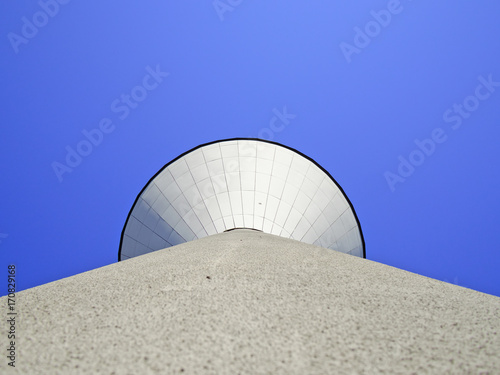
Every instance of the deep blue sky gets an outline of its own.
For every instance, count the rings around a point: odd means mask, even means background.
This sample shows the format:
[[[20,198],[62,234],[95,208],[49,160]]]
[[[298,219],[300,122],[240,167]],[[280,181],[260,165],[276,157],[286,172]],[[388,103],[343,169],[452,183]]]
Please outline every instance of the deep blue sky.
[[[345,190],[357,211],[364,233],[368,259],[491,294],[500,295],[500,247],[498,239],[500,175],[500,83],[500,2],[413,1],[299,1],[231,0],[209,1],[169,1],[127,2],[70,1],[55,8],[53,0],[40,2],[4,1],[0,4],[0,92],[1,98],[0,273],[12,263],[17,265],[17,291],[116,262],[121,231],[134,199],[152,175],[173,158],[199,144],[232,137],[264,137],[300,150],[326,168]],[[275,111],[284,111],[297,116],[273,132],[269,127]],[[68,172],[67,147],[77,150],[87,154]],[[91,132],[99,143],[89,150],[84,131]],[[106,126],[102,141],[94,131],[103,122]],[[139,102],[122,103],[131,92]],[[425,143],[427,155],[420,151],[415,139]],[[155,81],[149,70],[170,73],[157,75]],[[54,162],[58,164],[60,179],[54,170]],[[6,295],[6,280],[0,295]],[[408,168],[409,158],[417,167]]]

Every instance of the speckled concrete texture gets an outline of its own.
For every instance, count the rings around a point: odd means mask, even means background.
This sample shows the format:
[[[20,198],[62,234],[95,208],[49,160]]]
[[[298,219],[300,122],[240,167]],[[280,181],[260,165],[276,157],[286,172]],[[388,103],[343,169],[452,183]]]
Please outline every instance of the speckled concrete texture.
[[[424,277],[364,259],[279,237],[249,230],[236,230],[162,250],[17,293],[19,341],[16,371],[25,374],[365,374],[391,373],[416,374],[500,374],[500,298]],[[4,357],[0,369],[2,374],[7,366]],[[0,303],[6,305],[5,296]]]

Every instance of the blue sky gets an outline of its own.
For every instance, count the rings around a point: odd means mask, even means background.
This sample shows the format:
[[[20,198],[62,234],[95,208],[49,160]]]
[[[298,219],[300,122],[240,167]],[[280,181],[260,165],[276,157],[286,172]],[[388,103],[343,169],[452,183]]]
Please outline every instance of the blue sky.
[[[339,182],[354,205],[364,233],[368,259],[491,294],[500,296],[500,246],[498,240],[500,174],[498,166],[500,159],[500,3],[491,1],[480,3],[424,0],[358,1],[290,1],[278,0],[162,1],[106,3],[94,1],[43,0],[39,2],[1,2],[0,7],[1,104],[0,267],[6,272],[8,264],[16,264],[18,291],[116,262],[121,231],[136,196],[154,173],[178,155],[202,143],[234,137],[264,137],[294,148],[315,159]],[[270,122],[278,110],[297,116],[274,130]],[[6,283],[0,293],[6,295]]]

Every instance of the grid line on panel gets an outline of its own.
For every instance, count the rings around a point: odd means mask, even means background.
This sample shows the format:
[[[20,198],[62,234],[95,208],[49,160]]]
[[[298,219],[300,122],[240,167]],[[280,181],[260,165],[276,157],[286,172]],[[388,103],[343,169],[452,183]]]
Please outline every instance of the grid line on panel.
[[[303,174],[304,178],[301,184],[300,185],[298,192],[293,202],[292,207],[296,206],[297,199],[299,199],[300,194],[298,194],[302,191],[302,187],[304,183],[306,176],[307,171]],[[302,213],[301,211],[302,216],[304,216],[304,214],[307,210],[312,201],[312,197],[310,197],[310,201],[306,207]],[[292,235],[301,221],[300,219],[291,231],[291,235]],[[285,225],[290,215],[291,211],[290,209],[290,212],[287,217],[285,221]],[[287,175],[287,181],[289,176],[291,167]],[[292,166],[293,164],[293,159],[291,164]],[[309,163],[307,168],[308,170],[309,168]]]
[[[213,177],[210,173],[210,169],[209,171],[209,179],[213,189],[216,201],[219,206],[219,210],[220,210],[220,206],[219,201],[218,201],[215,187],[213,183],[212,177]],[[222,152],[220,144],[220,142],[217,146],[221,155],[221,159],[220,159],[223,166]],[[213,223],[215,222],[214,218],[208,209],[208,206],[206,206],[208,214],[209,214],[212,222]],[[204,153],[202,153],[206,164],[208,169],[208,162],[205,157]],[[206,201],[204,200],[205,205],[206,205]],[[227,186],[227,182],[226,180],[226,184]],[[218,159],[213,159],[216,160]]]
[[[242,212],[243,222],[243,226],[245,225],[244,214],[245,216],[243,201],[243,193],[242,184],[241,169],[239,172],[240,187],[240,191],[239,192],[242,204]],[[238,148],[237,147],[238,155],[238,163],[241,156],[240,155],[240,146],[239,142],[237,142]]]
[[[288,167],[286,176],[285,181],[285,185],[284,185],[280,200],[280,204],[278,207],[278,212],[281,205],[281,203],[283,200],[283,194],[284,194],[288,179],[290,172],[291,166],[291,162],[290,160],[290,164]],[[281,232],[280,230],[279,234],[281,237],[284,229],[284,227],[285,225],[291,212],[291,209],[290,209],[287,214],[285,219],[283,223],[283,227],[281,227]],[[276,165],[278,164],[277,162]],[[273,168],[274,170],[274,165]],[[274,228],[274,223],[273,226]]]
[[[271,185],[272,177],[272,172],[274,168],[275,160],[275,147],[273,150],[272,166],[269,184],[267,188],[267,192],[266,192],[268,199],[266,199],[266,207],[264,211],[264,217],[265,219],[268,218],[268,220],[272,222],[271,229],[270,227],[270,231],[271,233],[274,223],[274,217],[271,219],[267,217],[268,213],[268,208]]]
[[[229,179],[228,171],[226,171],[226,166],[224,162],[224,157],[222,154],[222,148],[221,151],[222,165],[224,173],[224,177],[226,184],[227,189],[229,198],[229,204],[231,212],[231,220],[233,224],[233,227],[236,227],[236,224],[234,220],[234,216],[235,214],[233,210],[233,206],[232,201],[229,194],[229,186],[228,177]],[[238,154],[238,147],[236,142],[236,148]]]
[[[253,166],[255,170],[252,172],[246,172],[240,171],[241,195],[241,202],[243,209],[243,222],[245,225],[245,227],[254,228],[255,226],[255,219],[254,221],[255,213],[254,209],[255,201],[255,192],[257,176],[257,157],[249,156],[242,156],[238,154],[239,164],[242,165],[244,164],[244,160],[248,158],[253,158],[254,165]],[[253,172],[253,189],[249,190],[244,190],[243,183],[243,176],[247,174],[247,173],[251,175]],[[243,199],[245,195],[252,195],[252,204],[249,206],[244,199]],[[251,211],[251,215],[244,209],[250,207]],[[255,146],[255,155],[257,155],[257,146]],[[248,218],[251,223],[246,223],[247,219],[244,218]],[[242,144],[242,148],[246,145]],[[240,149],[238,146],[238,153]]]
[[[193,179],[196,190],[200,195],[201,199],[201,201],[207,210],[208,212],[205,201],[197,184],[191,169],[188,164],[188,170],[190,174]],[[203,230],[208,237],[208,234],[200,218],[197,213],[195,207],[198,205],[195,205],[193,201],[191,205],[194,214],[196,218],[199,222]],[[205,164],[206,164],[206,160],[205,160],[203,152],[200,152],[201,155]],[[194,237],[199,238],[197,233],[196,232]],[[186,199],[187,201],[187,196]],[[189,205],[189,200],[188,203]]]

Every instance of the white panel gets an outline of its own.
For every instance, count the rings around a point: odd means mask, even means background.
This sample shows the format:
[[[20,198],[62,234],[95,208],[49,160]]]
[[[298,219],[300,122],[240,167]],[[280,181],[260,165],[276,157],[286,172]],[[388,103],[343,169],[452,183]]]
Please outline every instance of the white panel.
[[[254,141],[239,140],[237,143],[238,143],[238,153],[240,157],[244,156],[248,156],[255,157],[257,152],[257,147],[256,149],[257,143]]]
[[[264,217],[265,213],[265,210],[267,202],[267,194],[259,192],[255,192],[255,197],[254,212],[255,216]]]
[[[224,232],[226,229],[224,222],[222,218],[221,218],[214,221],[214,225],[217,232],[220,233]]]
[[[184,238],[174,231],[173,230],[168,240],[168,242],[172,244],[173,246],[186,242]]]
[[[205,202],[202,203],[194,207],[194,211],[196,215],[204,227],[205,225],[212,221],[209,213],[206,207]]]
[[[269,193],[270,195],[279,198],[281,198],[283,191],[285,183],[285,181],[277,178],[273,176],[272,175],[270,184]]]
[[[309,178],[315,185],[319,187],[325,177],[325,175],[323,171],[315,165],[311,163],[306,174],[306,178]]]
[[[293,205],[297,196],[299,189],[289,184],[286,184],[284,188],[282,196],[282,200],[290,205],[290,206]]]
[[[160,194],[153,204],[152,208],[153,208],[156,213],[161,216],[170,205],[170,204],[167,199],[162,195],[164,194]]]
[[[276,149],[275,156],[275,161],[284,165],[288,168],[290,167],[293,157],[293,153],[289,150],[281,147],[277,147]]]
[[[233,157],[237,157],[238,155],[238,149],[237,142],[225,142],[221,144],[221,153],[223,158]]]
[[[229,193],[225,192],[217,195],[217,200],[223,217],[232,215],[232,211],[230,202]]]
[[[146,246],[148,246],[150,237],[152,236],[153,232],[152,230],[145,226],[142,226],[140,230],[140,232],[137,238],[137,241]]]
[[[292,238],[300,241],[302,238],[304,236],[311,226],[311,224],[307,221],[305,217],[302,217],[298,224],[292,233]]]
[[[306,178],[305,178],[301,187],[301,191],[303,191],[308,197],[313,198],[318,188],[310,179]]]
[[[184,195],[190,207],[194,207],[203,202],[203,199],[198,189],[198,186],[194,185],[184,191]]]
[[[134,215],[138,221],[143,222],[145,219],[150,209],[150,206],[141,198],[139,198],[135,205],[134,210]]]
[[[194,179],[196,183],[197,183],[209,177],[209,174],[208,169],[206,164],[202,164],[197,167],[193,168],[191,171]]]
[[[137,241],[136,247],[135,247],[133,256],[136,256],[144,254],[150,252],[150,251],[147,246],[144,245],[138,242]]]
[[[254,214],[254,206],[255,192],[253,191],[243,191],[242,194],[243,214],[245,215],[249,215],[253,216]]]
[[[283,164],[279,163],[274,163],[273,167],[272,176],[284,180],[282,181],[286,181],[288,175],[289,167]]]
[[[288,183],[298,188],[302,186],[303,181],[305,177],[304,173],[300,171],[296,170],[292,168],[289,172],[287,178],[287,183]]]
[[[159,189],[163,191],[164,188],[172,183],[174,179],[167,167],[166,169],[161,172],[159,176],[154,180]]]
[[[240,171],[239,158],[237,157],[230,157],[222,159],[224,170],[226,174],[231,173],[238,172]]]
[[[329,228],[330,224],[329,222],[323,214],[320,214],[317,218],[315,222],[313,224],[315,231],[318,235],[321,235]]]
[[[231,172],[233,173],[228,173],[226,176],[227,180],[228,188],[230,192],[237,192],[241,191],[241,187],[240,174],[239,172]]]
[[[244,225],[243,215],[234,215],[235,227],[238,228],[242,228],[246,225]]]
[[[153,250],[159,250],[168,247],[168,243],[163,239],[157,235],[156,234],[152,234],[152,235],[149,242],[148,247]]]
[[[274,222],[271,232],[271,234],[277,235],[279,236],[282,230],[282,227],[281,227],[275,223]]]
[[[153,210],[151,209],[144,221],[144,225],[145,225],[152,230],[154,230],[159,220],[161,220],[159,215]]]
[[[131,215],[128,220],[127,222],[127,226],[125,232],[125,234],[131,237],[132,238],[137,238],[139,234],[140,230],[140,229],[143,224],[137,220],[134,216]]]
[[[360,227],[356,228],[357,235],[355,239],[354,244],[357,247],[362,247],[362,241],[361,236],[359,232],[359,228]]]
[[[123,238],[121,250],[121,255],[127,255],[133,253],[137,242],[129,236],[125,235]]]
[[[310,228],[309,229],[306,233],[302,239],[302,241],[306,243],[313,244],[318,238],[318,236],[315,230],[314,226]]]
[[[243,217],[244,223],[244,227],[247,228],[253,228],[254,222],[253,223],[254,216],[252,215],[245,215],[244,213]]]
[[[244,191],[255,191],[255,179],[256,177],[255,172],[241,172],[241,189]]]
[[[279,205],[275,219],[275,224],[277,224],[281,227],[284,227],[286,221],[291,210],[292,206],[288,204],[282,200]]]
[[[266,218],[274,222],[274,221],[278,207],[280,202],[278,198],[272,196],[268,196],[265,214],[265,218]]]
[[[270,160],[274,160],[274,156],[276,148],[276,146],[266,143],[258,143],[257,148],[257,157]]]
[[[163,191],[164,196],[171,202],[177,198],[181,193],[181,191],[176,182],[175,181],[170,184],[170,185],[166,187]]]
[[[209,236],[218,233],[215,228],[213,224],[213,222],[211,222],[205,226],[205,229],[207,233]]]
[[[169,206],[169,207],[165,212],[165,213],[162,217],[164,220],[166,222],[173,227],[174,226],[176,225],[179,220],[181,220],[180,214],[177,212],[173,206]]]
[[[210,176],[214,176],[225,173],[224,172],[224,169],[223,164],[221,159],[216,159],[218,160],[214,160],[207,163],[207,165],[209,173]]]
[[[346,231],[349,231],[355,227],[356,225],[354,221],[355,220],[350,220],[349,217],[348,210],[346,210],[340,217]]]
[[[151,206],[160,194],[160,191],[157,186],[153,183],[149,184],[148,188],[145,190],[141,196],[141,198]]]
[[[181,217],[187,213],[191,208],[183,194],[179,196],[179,197],[172,202],[172,205],[179,214]]]
[[[203,153],[206,161],[208,163],[211,161],[218,159],[221,159],[221,153],[219,144],[213,144],[202,148]]]
[[[154,232],[161,237],[167,241],[173,229],[171,226],[164,221],[162,220],[160,220],[157,225]]]
[[[254,228],[258,230],[262,230],[263,228],[263,224],[264,220],[263,217],[255,216],[254,217]]]
[[[203,227],[199,219],[194,210],[192,210],[186,214],[183,218],[184,222],[187,224],[193,233],[196,233],[203,229]]]
[[[332,201],[330,201],[326,206],[323,211],[323,213],[329,222],[329,223],[333,223],[340,215]]]
[[[211,178],[212,184],[214,188],[215,194],[219,194],[228,191],[228,188],[225,175],[223,173],[222,175],[214,176]]]
[[[229,196],[230,198],[232,211],[234,215],[243,215],[242,196],[240,191],[235,191],[237,192],[229,192]]]
[[[223,217],[224,224],[226,228],[227,229],[231,229],[235,227],[234,220],[232,216],[231,214],[231,216],[227,216]]]
[[[343,223],[342,224],[342,220],[340,218],[334,222],[331,226],[333,232],[336,239],[338,239],[342,237],[346,232],[346,230]]]
[[[330,198],[325,195],[321,190],[317,190],[315,196],[314,194],[313,200],[317,205],[323,209],[323,208],[327,206],[330,201]]]
[[[189,227],[184,220],[182,220],[178,222],[178,223],[174,228],[175,232],[176,232],[183,238],[187,241],[193,240],[195,236],[194,233]]]
[[[304,174],[305,175],[306,174],[309,167],[312,163],[308,160],[301,156],[302,155],[295,154],[292,161],[291,168],[300,172]]]
[[[350,207],[342,214],[343,221],[345,225],[347,230],[357,227],[357,223]]]
[[[349,245],[350,249],[353,249],[357,247],[358,245],[358,236],[359,236],[357,228],[352,228],[347,234],[348,240],[349,238]]]
[[[218,202],[216,196],[210,196],[212,197],[206,199],[206,205],[212,219],[212,220],[216,220],[217,219],[222,218],[222,214],[220,210]]]
[[[212,182],[210,178],[208,178],[201,181],[197,184],[199,191],[202,197],[205,199],[209,197],[214,195],[215,193]]]
[[[264,174],[260,173],[256,173],[256,185],[255,190],[259,192],[265,193],[267,195],[269,188],[271,176],[269,175]]]
[[[273,223],[274,222],[268,219],[264,218],[263,232],[268,233],[270,233],[272,229]]]
[[[350,250],[349,245],[349,240],[347,234],[347,233],[344,235],[337,241],[338,245],[339,248],[345,250],[343,251],[348,251]]]
[[[305,212],[311,201],[311,198],[304,193],[303,191],[299,191],[296,199],[294,203],[294,207],[301,213]]]
[[[179,188],[182,192],[186,190],[195,184],[194,180],[190,172],[191,171],[189,171],[185,173],[180,177],[176,180],[176,182]]]
[[[245,172],[255,172],[256,170],[256,160],[258,160],[254,157],[241,157],[239,158],[240,164],[240,171]]]
[[[338,192],[339,194],[339,189],[330,178],[325,178],[321,184],[320,186],[320,190],[330,199],[334,197]]]
[[[193,170],[194,168],[203,164],[205,164],[205,161],[203,153],[201,149],[198,149],[190,153],[185,156],[186,162],[190,170]]]
[[[265,159],[261,158],[257,158],[256,163],[256,170],[257,172],[266,174],[271,175],[273,166],[273,164],[272,160]]]
[[[296,209],[292,208],[288,217],[285,223],[284,228],[287,232],[292,233],[302,216],[302,213],[298,212]]]
[[[186,162],[184,158],[182,158],[169,165],[168,168],[171,173],[174,180],[178,178],[188,171],[188,167]]]
[[[348,208],[348,205],[346,201],[341,194],[337,194],[332,200],[332,202],[338,212],[341,214]]]

